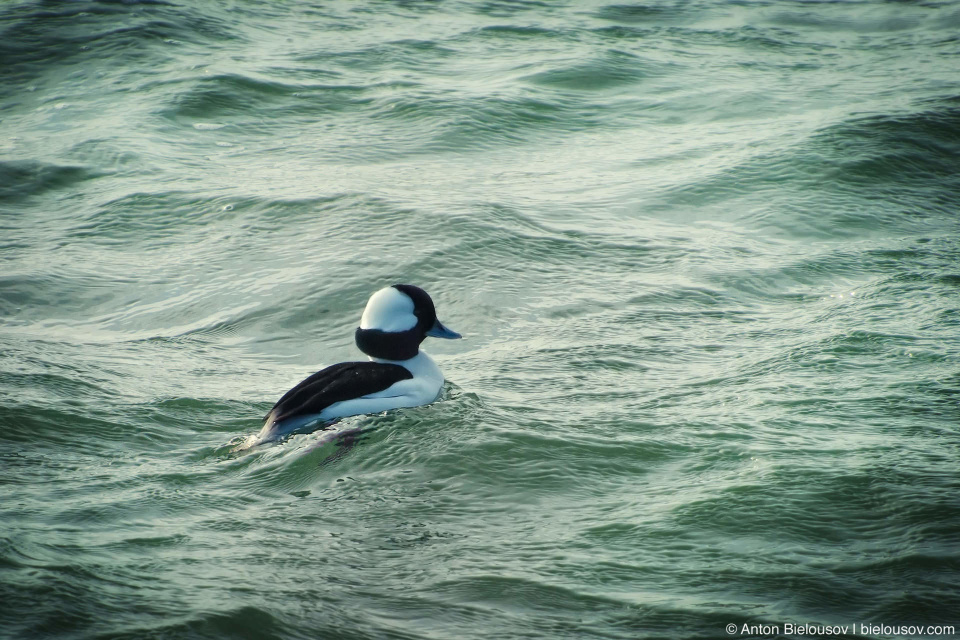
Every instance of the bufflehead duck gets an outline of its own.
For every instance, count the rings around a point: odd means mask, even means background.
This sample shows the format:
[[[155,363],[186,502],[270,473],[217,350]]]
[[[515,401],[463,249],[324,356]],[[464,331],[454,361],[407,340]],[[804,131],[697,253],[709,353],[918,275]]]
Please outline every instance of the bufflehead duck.
[[[375,292],[366,305],[354,337],[358,348],[369,357],[369,361],[344,362],[330,366],[308,377],[281,397],[265,418],[265,424],[256,438],[256,443],[272,440],[293,432],[311,423],[332,421],[339,418],[431,403],[438,397],[444,378],[438,366],[419,346],[427,336],[450,339],[462,338],[460,334],[445,327],[437,318],[433,301],[423,289],[409,284],[397,284]]]

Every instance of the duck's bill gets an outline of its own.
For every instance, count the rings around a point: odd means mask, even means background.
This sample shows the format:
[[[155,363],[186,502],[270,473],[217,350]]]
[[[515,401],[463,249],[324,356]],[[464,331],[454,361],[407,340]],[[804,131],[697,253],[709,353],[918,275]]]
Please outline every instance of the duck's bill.
[[[456,339],[463,338],[461,334],[451,330],[446,327],[438,320],[437,320],[431,329],[426,332],[426,336],[449,339]]]

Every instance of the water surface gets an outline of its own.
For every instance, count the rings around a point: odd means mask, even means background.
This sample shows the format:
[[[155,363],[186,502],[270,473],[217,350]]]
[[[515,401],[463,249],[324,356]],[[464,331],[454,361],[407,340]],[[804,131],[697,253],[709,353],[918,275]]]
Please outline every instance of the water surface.
[[[0,7],[0,523],[0,636],[21,638],[701,638],[746,637],[741,625],[959,625],[960,604],[960,403],[960,233],[960,5],[954,2],[402,2],[16,2]],[[449,379],[437,404],[345,420],[339,427],[360,434],[306,433],[241,455],[232,452],[285,390],[319,367],[359,356],[351,338],[368,295],[394,282],[418,283],[432,294],[442,319],[468,339],[425,343]],[[889,637],[854,626],[859,637]]]

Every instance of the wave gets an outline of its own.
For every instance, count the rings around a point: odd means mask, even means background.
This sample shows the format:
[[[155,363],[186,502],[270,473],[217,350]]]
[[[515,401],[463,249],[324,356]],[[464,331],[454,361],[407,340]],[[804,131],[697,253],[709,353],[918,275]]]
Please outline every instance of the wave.
[[[866,231],[891,233],[920,232],[936,220],[945,221],[951,214],[950,203],[960,197],[960,177],[954,169],[960,148],[960,112],[951,99],[921,110],[900,114],[857,116],[817,131],[801,142],[776,153],[762,153],[746,161],[723,167],[704,179],[667,188],[650,207],[650,211],[694,207],[708,207],[724,218],[766,227],[782,226],[787,233],[837,238],[859,235]]]
[[[56,164],[37,161],[23,160],[21,161],[0,161],[0,202],[20,202],[28,198],[44,195],[50,192],[63,191],[76,188],[80,183],[107,175],[104,171],[85,166]]]
[[[186,6],[157,0],[125,1],[121,2],[69,1],[49,1],[41,3],[41,9],[33,2],[6,3],[0,13],[8,25],[0,34],[0,56],[5,60],[0,76],[0,95],[17,96],[26,87],[63,68],[95,62],[122,60],[127,66],[138,62],[155,64],[158,55],[168,57],[170,47],[181,42],[196,44],[237,40],[240,36],[227,19],[209,10],[201,12]]]

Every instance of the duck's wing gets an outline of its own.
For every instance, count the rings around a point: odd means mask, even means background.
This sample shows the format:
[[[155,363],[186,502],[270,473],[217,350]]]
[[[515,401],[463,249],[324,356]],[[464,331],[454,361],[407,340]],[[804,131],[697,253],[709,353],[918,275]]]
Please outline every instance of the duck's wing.
[[[401,365],[377,362],[345,362],[331,366],[311,375],[282,396],[267,415],[264,420],[276,422],[303,415],[315,415],[334,403],[352,399],[383,391],[399,381],[413,378],[413,374]]]

